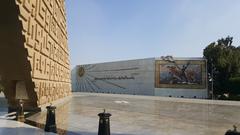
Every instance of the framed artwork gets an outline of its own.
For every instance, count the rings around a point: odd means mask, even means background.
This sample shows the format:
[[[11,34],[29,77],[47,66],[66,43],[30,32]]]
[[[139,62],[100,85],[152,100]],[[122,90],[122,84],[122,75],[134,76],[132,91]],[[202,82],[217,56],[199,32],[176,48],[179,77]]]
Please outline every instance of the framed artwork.
[[[170,62],[162,60],[158,60],[156,61],[155,70],[155,87],[158,88],[182,88],[197,89],[201,89],[206,88],[206,73],[207,75],[206,68],[206,61],[204,60],[178,60]]]

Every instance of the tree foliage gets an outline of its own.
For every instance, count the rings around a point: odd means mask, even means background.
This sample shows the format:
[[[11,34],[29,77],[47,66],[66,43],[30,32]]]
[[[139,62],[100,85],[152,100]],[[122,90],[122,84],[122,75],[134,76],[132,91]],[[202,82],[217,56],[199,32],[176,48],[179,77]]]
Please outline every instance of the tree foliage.
[[[230,78],[229,81],[228,86],[229,84],[228,88],[229,86],[230,92],[231,94],[238,95],[240,94],[240,77],[233,77],[235,78]]]
[[[208,71],[211,75],[212,69],[213,71],[214,89],[216,93],[214,94],[218,94],[222,95],[224,93],[230,93],[231,95],[232,87],[229,87],[230,83],[230,80],[232,84],[233,83],[237,81],[231,81],[230,78],[240,77],[240,46],[236,47],[232,45],[233,39],[234,38],[227,36],[229,37],[220,39],[216,42],[214,42],[208,45],[204,50],[204,56],[208,61]],[[240,89],[240,88],[234,88],[236,89]],[[235,85],[238,86],[240,85]]]

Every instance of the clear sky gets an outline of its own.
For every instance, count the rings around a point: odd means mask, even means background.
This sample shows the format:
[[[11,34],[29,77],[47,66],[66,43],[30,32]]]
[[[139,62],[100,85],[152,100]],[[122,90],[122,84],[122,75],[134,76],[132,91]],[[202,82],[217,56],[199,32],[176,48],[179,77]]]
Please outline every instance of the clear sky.
[[[113,61],[163,56],[168,55],[172,55],[176,57],[202,57],[203,49],[210,43],[222,37],[225,37],[229,35],[234,37],[233,44],[238,46],[240,43],[240,0],[66,0],[67,17],[68,39],[70,54],[71,67],[81,64],[86,64]]]

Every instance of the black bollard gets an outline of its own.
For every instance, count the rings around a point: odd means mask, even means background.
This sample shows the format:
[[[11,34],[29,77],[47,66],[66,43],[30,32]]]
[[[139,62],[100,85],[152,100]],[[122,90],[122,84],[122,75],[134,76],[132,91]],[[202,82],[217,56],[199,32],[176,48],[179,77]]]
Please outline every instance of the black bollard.
[[[240,132],[237,131],[237,128],[234,124],[233,126],[234,130],[229,130],[224,134],[227,135],[240,135]]]
[[[57,133],[56,123],[55,118],[55,111],[56,107],[54,106],[50,106],[52,105],[46,107],[47,109],[47,115],[46,119],[45,130],[46,132],[50,132]]]
[[[105,108],[103,113],[100,113],[98,114],[99,118],[99,124],[98,135],[110,135],[110,119],[108,118],[112,115],[109,113],[105,113]]]

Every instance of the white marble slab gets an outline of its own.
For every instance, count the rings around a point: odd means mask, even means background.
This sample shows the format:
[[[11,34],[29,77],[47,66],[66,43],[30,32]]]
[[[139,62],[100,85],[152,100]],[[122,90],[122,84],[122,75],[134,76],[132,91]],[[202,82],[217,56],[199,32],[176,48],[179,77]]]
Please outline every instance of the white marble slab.
[[[54,133],[51,133],[45,132],[41,129],[31,126],[21,122],[10,120],[0,119],[0,135],[54,135]]]

